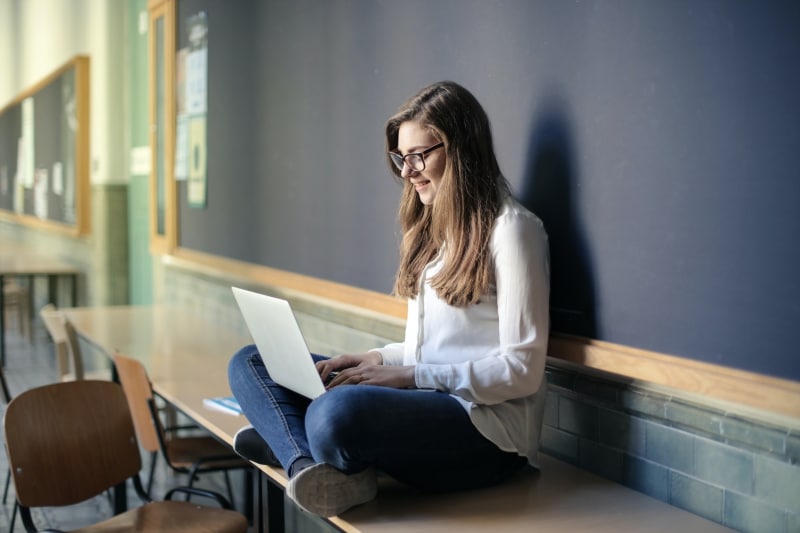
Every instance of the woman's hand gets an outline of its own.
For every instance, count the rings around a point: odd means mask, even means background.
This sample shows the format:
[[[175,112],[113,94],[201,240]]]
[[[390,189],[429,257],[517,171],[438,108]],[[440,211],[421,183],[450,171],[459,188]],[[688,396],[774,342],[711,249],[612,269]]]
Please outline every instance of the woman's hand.
[[[382,355],[378,352],[367,352],[358,354],[343,354],[327,359],[318,361],[315,365],[320,376],[325,383],[329,378],[332,372],[338,372],[348,368],[356,367],[362,365],[378,365],[382,364]]]
[[[349,384],[362,385],[375,385],[396,388],[415,388],[414,367],[411,366],[359,365],[342,371],[335,375],[325,387],[329,389],[341,385]]]
[[[399,388],[415,388],[414,366],[382,366],[382,358],[379,352],[367,352],[362,354],[344,354],[325,360],[316,363],[316,367],[328,389],[345,384],[367,384]]]

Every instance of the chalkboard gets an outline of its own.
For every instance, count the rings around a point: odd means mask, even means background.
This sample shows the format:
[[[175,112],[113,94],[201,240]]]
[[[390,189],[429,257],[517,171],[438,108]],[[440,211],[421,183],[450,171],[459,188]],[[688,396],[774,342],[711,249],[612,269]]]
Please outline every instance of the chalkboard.
[[[85,57],[77,57],[22,94],[0,111],[0,212],[5,218],[62,229],[79,234],[88,232],[88,92],[89,60]]]
[[[396,208],[400,190],[385,165],[383,123],[405,99],[430,82],[448,78],[467,86],[483,104],[492,120],[498,158],[518,197],[544,220],[551,243],[553,330],[795,380],[800,378],[794,329],[800,322],[800,97],[800,4],[791,0],[763,3],[723,0],[695,2],[550,2],[458,0],[386,2],[250,1],[180,0],[177,15],[178,47],[186,45],[186,20],[204,12],[208,29],[207,202],[203,208],[188,206],[185,182],[178,185],[179,246],[382,292],[390,291],[397,262]]]

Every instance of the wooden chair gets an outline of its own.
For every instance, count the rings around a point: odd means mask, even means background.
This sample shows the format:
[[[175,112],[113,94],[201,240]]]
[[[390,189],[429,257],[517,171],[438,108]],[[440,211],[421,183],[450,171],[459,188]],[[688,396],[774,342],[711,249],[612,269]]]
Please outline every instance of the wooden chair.
[[[47,385],[22,392],[8,405],[4,420],[6,446],[23,524],[28,532],[37,531],[30,508],[70,506],[96,496],[130,479],[145,504],[94,525],[90,531],[181,531],[246,533],[248,526],[246,517],[230,509],[230,502],[214,492],[182,487],[169,492],[164,501],[152,502],[144,491],[139,475],[142,463],[132,419],[124,393],[118,383],[104,381],[84,380]],[[221,507],[200,506],[194,503],[170,500],[173,495],[185,491],[211,498]]]
[[[30,341],[31,337],[31,324],[30,299],[28,289],[13,280],[5,279],[3,283],[3,290],[4,308],[1,312],[14,311],[16,315],[16,321],[21,334]]]
[[[234,501],[228,471],[235,469],[244,469],[248,474],[252,466],[250,462],[242,458],[227,446],[208,434],[187,436],[178,434],[178,430],[186,429],[186,426],[170,428],[164,426],[155,403],[155,398],[149,378],[143,365],[138,361],[118,352],[113,358],[118,377],[127,397],[139,441],[143,449],[150,453],[150,473],[146,490],[150,493],[159,450],[170,468],[176,472],[187,474],[190,488],[198,474],[220,471],[224,473],[229,498]]]
[[[54,344],[56,358],[58,377],[60,381],[67,381],[89,379],[96,379],[111,380],[111,374],[109,370],[86,371],[77,335],[72,325],[63,313],[51,304],[47,304],[40,311],[40,316]]]

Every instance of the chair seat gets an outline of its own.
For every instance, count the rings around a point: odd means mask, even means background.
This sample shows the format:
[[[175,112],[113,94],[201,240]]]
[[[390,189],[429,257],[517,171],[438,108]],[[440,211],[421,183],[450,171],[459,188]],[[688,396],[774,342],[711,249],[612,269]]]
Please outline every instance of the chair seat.
[[[232,454],[231,449],[211,436],[183,436],[173,439],[166,440],[167,452],[171,463],[176,467],[180,468],[191,469],[193,464],[201,457],[222,457],[217,461],[205,461],[199,470],[220,469],[224,470],[241,467],[249,467],[251,463]]]
[[[72,533],[91,533],[114,532],[114,533],[168,531],[172,533],[209,533],[213,532],[226,533],[245,533],[248,528],[248,523],[244,516],[234,511],[217,508],[205,507],[189,502],[169,500],[150,503],[115,516],[105,521],[77,530],[72,530]]]

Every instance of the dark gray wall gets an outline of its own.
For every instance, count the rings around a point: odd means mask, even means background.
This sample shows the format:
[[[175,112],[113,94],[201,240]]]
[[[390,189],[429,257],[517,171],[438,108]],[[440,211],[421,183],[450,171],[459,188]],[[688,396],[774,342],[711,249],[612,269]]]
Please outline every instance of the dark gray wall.
[[[800,380],[793,329],[800,321],[800,209],[800,30],[800,2],[712,0],[563,2],[518,0],[201,2],[184,0],[185,15],[202,8],[208,12],[211,79],[209,83],[209,204],[206,210],[181,209],[181,242],[185,246],[384,292],[391,289],[397,258],[396,205],[399,191],[384,164],[382,129],[385,119],[409,96],[430,82],[448,78],[466,85],[484,105],[492,121],[500,163],[520,199],[544,219],[551,238],[554,330]]]

